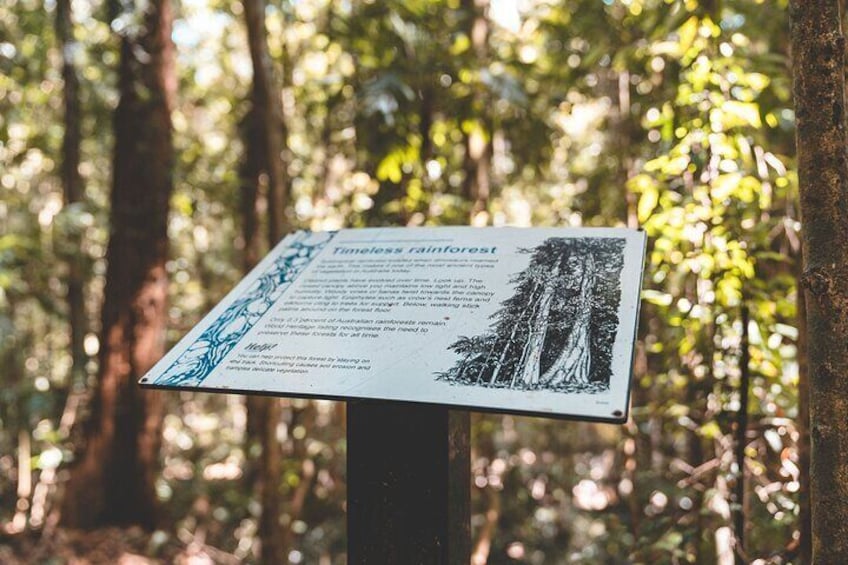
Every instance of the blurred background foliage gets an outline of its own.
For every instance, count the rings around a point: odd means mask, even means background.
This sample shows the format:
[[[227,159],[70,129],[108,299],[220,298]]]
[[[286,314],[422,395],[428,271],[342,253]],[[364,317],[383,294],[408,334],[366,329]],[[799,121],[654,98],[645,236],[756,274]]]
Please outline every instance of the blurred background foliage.
[[[282,103],[288,223],[315,230],[381,225],[643,226],[650,238],[635,368],[632,418],[625,427],[473,413],[472,473],[474,563],[727,563],[735,539],[745,560],[760,563],[805,562],[800,542],[805,430],[798,426],[799,340],[796,306],[798,220],[785,0],[386,0],[268,0],[265,12],[268,45]],[[72,2],[71,40],[60,44],[54,29],[58,0],[6,0],[0,4],[0,538],[0,562],[27,551],[39,558],[70,559],[54,517],[97,374],[98,323],[104,285],[113,135],[110,123],[117,101],[118,34],[132,23],[102,0]],[[252,75],[242,3],[234,0],[180,0],[175,6],[178,94],[172,115],[176,156],[169,233],[171,248],[167,342],[173,345],[241,276],[243,263],[239,187]],[[157,492],[164,512],[153,535],[124,530],[127,547],[152,559],[257,562],[259,501],[245,479],[247,411],[240,397],[168,393]],[[290,563],[344,563],[345,439],[343,403],[283,399],[276,433],[284,454],[278,484],[285,555]],[[79,76],[82,199],[67,203],[58,171],[64,128],[62,58],[70,59]],[[85,365],[73,372],[66,285],[73,267],[83,274]]]

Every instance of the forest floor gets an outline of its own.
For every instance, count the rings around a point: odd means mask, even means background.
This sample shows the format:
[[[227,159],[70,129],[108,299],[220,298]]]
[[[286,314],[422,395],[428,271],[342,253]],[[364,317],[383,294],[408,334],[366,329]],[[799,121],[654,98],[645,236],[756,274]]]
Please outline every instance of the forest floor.
[[[48,536],[37,533],[24,533],[12,536],[0,536],[0,562],[4,565],[25,565],[38,564],[61,565],[150,565],[156,564],[195,565],[206,565],[238,562],[233,556],[210,547],[196,544],[185,545],[173,536],[168,536],[162,532],[148,533],[139,528],[120,529],[115,527],[91,531],[82,531],[58,529]]]

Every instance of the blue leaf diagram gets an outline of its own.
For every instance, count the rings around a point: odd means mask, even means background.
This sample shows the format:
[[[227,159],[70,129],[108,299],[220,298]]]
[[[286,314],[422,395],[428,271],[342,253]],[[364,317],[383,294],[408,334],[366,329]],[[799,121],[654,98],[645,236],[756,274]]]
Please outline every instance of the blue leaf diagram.
[[[281,296],[332,238],[336,232],[313,233],[304,231],[294,234],[289,244],[272,263],[241,296],[236,299],[162,374],[155,378],[152,384],[168,386],[199,386]]]

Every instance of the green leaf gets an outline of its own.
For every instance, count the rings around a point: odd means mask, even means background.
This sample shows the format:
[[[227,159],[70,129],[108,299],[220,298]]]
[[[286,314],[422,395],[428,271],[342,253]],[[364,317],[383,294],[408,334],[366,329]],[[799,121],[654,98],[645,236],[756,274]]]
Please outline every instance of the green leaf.
[[[726,128],[745,126],[749,126],[758,129],[762,127],[762,123],[759,111],[759,107],[756,103],[733,101],[727,101],[720,107],[724,115],[723,123]]]
[[[648,219],[658,203],[659,195],[658,191],[655,185],[647,185],[643,190],[638,202],[637,213],[638,219],[640,223],[644,223]]]
[[[651,303],[662,306],[667,306],[671,305],[673,298],[671,294],[651,289],[646,289],[642,291],[642,298]]]

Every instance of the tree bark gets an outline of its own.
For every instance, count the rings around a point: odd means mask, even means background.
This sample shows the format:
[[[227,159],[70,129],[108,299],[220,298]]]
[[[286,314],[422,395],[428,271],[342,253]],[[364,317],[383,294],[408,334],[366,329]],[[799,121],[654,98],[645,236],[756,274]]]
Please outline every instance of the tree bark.
[[[167,218],[172,186],[173,151],[170,114],[175,92],[174,51],[171,39],[172,14],[170,0],[151,0],[146,6],[140,30],[122,36],[119,81],[120,100],[114,118],[115,143],[113,181],[111,196],[111,225],[103,309],[99,377],[93,400],[92,417],[86,425],[84,454],[72,470],[65,494],[62,517],[65,526],[84,528],[136,524],[152,530],[156,521],[156,495],[154,486],[160,442],[161,400],[159,393],[143,391],[135,383],[163,355],[167,288],[165,264],[168,255]]]
[[[80,47],[73,35],[72,9],[70,0],[57,0],[55,24],[58,45],[62,55],[62,62],[64,121],[65,128],[62,145],[60,171],[63,190],[64,204],[69,205],[81,201],[83,197],[83,181],[79,172],[81,135],[81,115],[79,95],[79,81],[74,64],[74,55]],[[74,241],[68,243],[73,254],[68,257],[67,296],[70,350],[72,358],[72,383],[76,384],[84,379],[85,366],[88,359],[84,346],[84,340],[88,324],[85,310],[83,269],[80,263],[81,247],[79,234],[74,230]]]
[[[800,268],[802,257],[798,257],[796,267],[797,289],[798,294],[796,315],[798,330],[797,348],[798,370],[798,419],[796,423],[799,437],[797,446],[800,471],[799,505],[800,509],[798,521],[800,536],[798,550],[798,557],[800,565],[809,565],[812,561],[812,541],[810,487],[810,437],[809,382],[807,342],[807,322],[805,302],[803,298]]]
[[[848,176],[845,127],[845,40],[841,27],[840,2],[821,0],[793,0],[790,10],[796,120],[796,145],[798,153],[803,252],[806,262],[802,281],[806,300],[811,424],[811,482],[813,561],[821,563],[842,563],[848,558],[848,449],[848,346]]]

